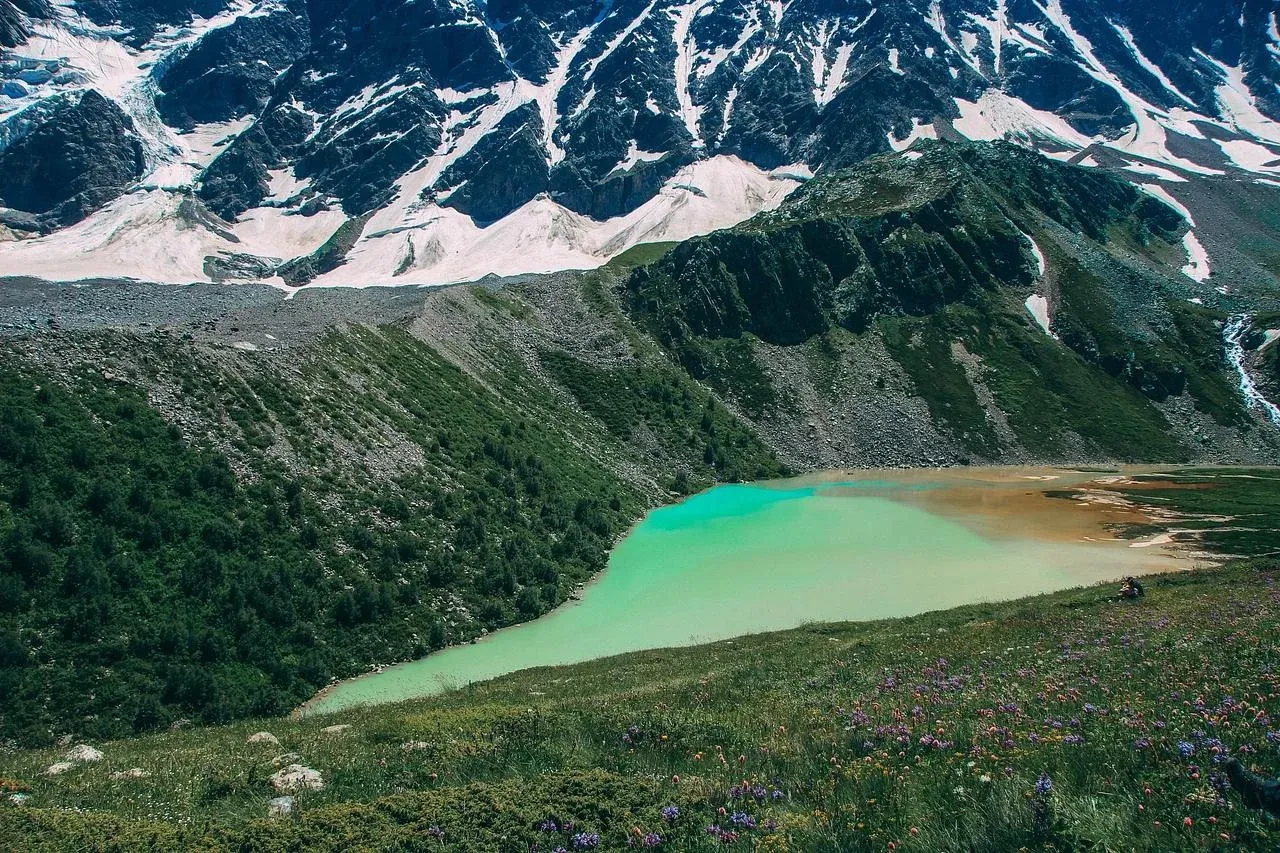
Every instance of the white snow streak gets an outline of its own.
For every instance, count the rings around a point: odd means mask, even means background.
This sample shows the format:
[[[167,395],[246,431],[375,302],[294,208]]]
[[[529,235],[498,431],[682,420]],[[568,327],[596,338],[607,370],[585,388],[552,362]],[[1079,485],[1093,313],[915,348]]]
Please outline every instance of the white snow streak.
[[[1198,282],[1203,282],[1208,279],[1211,273],[1208,254],[1193,231],[1188,231],[1183,240],[1183,244],[1188,256],[1188,262],[1182,269],[1183,274]]]
[[[682,119],[694,142],[695,148],[704,146],[699,130],[702,108],[693,104],[690,88],[696,46],[690,31],[693,19],[703,7],[709,4],[712,0],[694,0],[684,5],[667,11],[674,23],[673,36],[676,47],[676,57],[674,71],[675,89]]]
[[[1048,335],[1056,340],[1058,336],[1052,332],[1051,320],[1047,298],[1034,293],[1025,300],[1025,307],[1040,328]]]
[[[1157,198],[1176,211],[1194,228],[1196,222],[1189,209],[1168,192],[1164,187],[1155,184],[1144,183],[1136,185],[1139,189]]]
[[[1178,88],[1156,64],[1145,56],[1137,46],[1132,32],[1125,26],[1113,23],[1113,27],[1141,67],[1155,77],[1166,90],[1180,99],[1188,105],[1194,107],[1194,101],[1182,92]]]

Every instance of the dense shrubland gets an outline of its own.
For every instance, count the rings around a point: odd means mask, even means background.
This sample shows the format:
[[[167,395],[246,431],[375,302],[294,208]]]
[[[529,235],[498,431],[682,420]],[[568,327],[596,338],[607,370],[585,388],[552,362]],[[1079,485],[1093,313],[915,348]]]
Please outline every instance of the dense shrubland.
[[[548,611],[604,565],[609,548],[652,499],[574,446],[566,411],[537,418],[457,369],[401,330],[348,330],[293,358],[309,361],[297,380],[254,355],[243,358],[257,367],[236,373],[168,344],[126,343],[153,352],[152,363],[177,376],[185,399],[214,428],[211,441],[182,435],[135,386],[97,368],[77,367],[60,374],[15,356],[0,365],[0,736],[34,744],[68,731],[91,737],[116,737],[168,725],[179,718],[213,723],[286,712],[333,678],[358,673],[374,663],[406,659]],[[635,367],[626,381],[650,383],[665,396],[630,420],[660,423],[662,436],[691,461],[675,485],[692,488],[690,479],[769,475],[778,465],[745,428],[697,387]],[[395,456],[422,458],[382,469],[340,454],[364,452],[396,435]],[[287,466],[269,451],[284,445],[296,461]]]

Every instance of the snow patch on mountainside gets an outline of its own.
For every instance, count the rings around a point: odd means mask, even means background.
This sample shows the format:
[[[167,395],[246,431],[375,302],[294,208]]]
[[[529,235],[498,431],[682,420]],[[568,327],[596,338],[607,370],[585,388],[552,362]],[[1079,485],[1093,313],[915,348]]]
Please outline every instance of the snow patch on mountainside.
[[[1025,306],[1028,312],[1045,334],[1057,340],[1057,335],[1051,330],[1051,320],[1047,298],[1041,295],[1033,294],[1026,299]]]
[[[1188,262],[1182,269],[1183,274],[1198,282],[1203,282],[1209,278],[1211,271],[1207,252],[1193,231],[1188,231],[1182,241],[1188,257]]]
[[[970,102],[960,98],[954,100],[962,116],[952,122],[955,130],[969,139],[983,141],[1006,140],[1025,143],[1048,142],[1065,148],[1082,149],[1089,147],[1093,141],[1070,126],[1064,119],[1053,113],[1034,109],[1023,102],[996,90],[988,90],[982,94],[977,102]]]
[[[1047,265],[1045,256],[1037,243],[1030,235],[1024,233],[1022,235],[1029,245],[1037,264],[1037,272],[1040,277],[1044,276],[1047,269]]]
[[[55,281],[70,281],[95,277],[120,278],[179,284],[208,281],[204,268],[205,256],[238,253],[282,260],[308,254],[321,246],[346,219],[339,211],[323,212],[307,217],[273,208],[256,208],[235,224],[220,223],[206,213],[203,218],[192,214],[187,206],[193,204],[186,196],[161,190],[147,190],[126,195],[86,220],[49,236],[22,241],[0,242],[0,267],[6,275],[27,275]]]
[[[675,92],[682,119],[691,136],[695,141],[695,147],[701,144],[698,126],[700,121],[702,109],[693,103],[690,87],[696,52],[696,46],[690,30],[695,17],[701,9],[709,4],[712,0],[694,0],[669,11],[673,21],[673,37],[676,48],[674,75]]]
[[[482,229],[458,211],[432,206],[422,212],[422,223],[414,228],[376,233],[360,240],[349,254],[347,263],[316,281],[319,285],[362,286],[387,283],[433,285],[475,280],[490,274],[503,276],[571,269],[593,269],[637,244],[682,240],[737,224],[760,210],[774,209],[799,182],[784,176],[785,168],[769,174],[735,157],[722,155],[695,163],[673,178],[656,197],[626,216],[602,222],[574,213],[542,195],[503,219]],[[400,275],[392,275],[412,258]]]
[[[922,124],[918,119],[912,118],[913,128],[905,139],[900,140],[895,138],[891,132],[888,137],[891,148],[895,151],[904,151],[909,148],[917,141],[921,139],[937,139],[937,132],[935,126],[931,123]]]
[[[1196,223],[1189,209],[1174,197],[1164,188],[1158,185],[1146,183],[1136,185],[1139,189],[1160,200],[1176,211],[1193,227]]]

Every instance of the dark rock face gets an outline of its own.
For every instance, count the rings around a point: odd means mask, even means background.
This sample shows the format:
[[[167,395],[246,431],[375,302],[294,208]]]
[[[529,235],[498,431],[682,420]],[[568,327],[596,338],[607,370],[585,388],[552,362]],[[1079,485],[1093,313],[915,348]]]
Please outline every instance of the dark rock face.
[[[268,101],[278,75],[292,66],[309,46],[309,29],[304,7],[300,5],[296,9],[281,9],[261,17],[241,17],[230,25],[212,31],[182,58],[167,67],[159,81],[163,94],[157,98],[157,107],[163,119],[171,126],[185,128],[207,122],[223,122],[257,113]]]
[[[143,175],[145,166],[143,150],[130,119],[113,103],[92,90],[80,96],[63,97],[46,109],[41,120],[22,137],[0,150],[0,198],[5,206],[40,215],[45,223],[61,226],[74,223],[119,196]]]
[[[29,34],[27,23],[29,19],[40,19],[52,17],[53,11],[47,0],[0,0],[0,46],[13,47],[21,43]]]
[[[549,173],[542,142],[543,126],[540,115],[535,105],[527,104],[508,114],[496,128],[443,174],[435,186],[438,193],[442,190],[448,193],[441,203],[466,213],[477,221],[490,222],[505,216],[533,198],[546,187]],[[494,163],[502,164],[502,168],[493,168]]]
[[[343,7],[311,2],[313,46],[286,77],[275,100],[289,99],[324,117],[299,166],[355,216],[388,199],[391,185],[444,141],[446,162],[430,194],[484,222],[500,217],[542,191],[574,211],[602,219],[629,212],[652,196],[679,166],[699,157],[729,152],[766,169],[799,162],[835,169],[888,149],[890,137],[902,139],[918,124],[947,123],[959,117],[956,98],[974,101],[995,85],[1037,110],[1057,114],[1082,135],[1117,139],[1135,124],[1128,92],[1162,108],[1193,107],[1215,114],[1221,72],[1198,54],[1248,57],[1246,38],[1220,39],[1203,45],[1148,7],[1118,0],[1065,0],[1060,22],[1026,0],[931,3],[919,0],[875,4],[867,0],[804,0],[779,9],[747,0],[697,5],[621,0],[608,6],[507,0],[471,10],[450,4],[380,1]],[[1268,22],[1233,2],[1186,3],[1188,19],[1265,41]],[[620,176],[618,168],[633,147],[669,156]],[[1274,59],[1263,49],[1248,69],[1265,85],[1276,76]],[[1152,57],[1180,90],[1176,94],[1146,67]],[[455,144],[477,122],[488,130],[459,149]],[[443,95],[439,100],[403,92],[418,86]],[[368,131],[373,133],[389,150],[372,151]],[[998,45],[990,35],[1001,28],[1011,35]],[[363,112],[379,115],[366,128]],[[332,23],[317,29],[316,15]]]
[[[1061,155],[1094,143],[1131,158],[1150,154],[1150,139],[1135,143],[1141,125],[1164,122],[1165,164],[1181,157],[1218,170],[1236,169],[1219,144],[1248,138],[1257,117],[1233,118],[1232,97],[1280,120],[1280,45],[1272,34],[1271,10],[1246,0],[1176,0],[1162,5],[1134,0],[797,0],[781,6],[764,0],[367,0],[263,0],[229,15],[230,0],[81,0],[76,9],[98,24],[125,27],[127,43],[150,53],[150,77],[117,102],[147,130],[154,161],[168,162],[145,99],[154,89],[156,113],[172,129],[253,117],[253,125],[222,151],[193,187],[220,215],[237,216],[266,201],[268,170],[287,169],[310,184],[299,204],[338,205],[352,218],[377,211],[404,191],[467,213],[480,223],[499,220],[542,192],[572,211],[601,220],[628,214],[650,200],[688,164],[717,155],[734,155],[764,170],[803,163],[819,174],[844,168],[919,136],[1006,138]],[[0,64],[0,107],[92,84],[92,73],[56,82],[68,70]],[[45,0],[0,0],[0,41],[20,39],[24,20],[52,13]],[[1200,115],[1204,129],[1190,130],[1184,114]]]
[[[78,0],[76,10],[100,26],[120,25],[129,30],[127,40],[131,45],[140,46],[150,41],[157,31],[167,26],[185,25],[195,16],[210,19],[227,9],[232,0]]]
[[[281,105],[270,111],[248,131],[237,138],[203,174],[199,194],[209,208],[225,219],[232,220],[245,211],[260,204],[268,194],[268,170],[282,166],[297,157],[305,141],[314,129],[314,120],[290,105]]]

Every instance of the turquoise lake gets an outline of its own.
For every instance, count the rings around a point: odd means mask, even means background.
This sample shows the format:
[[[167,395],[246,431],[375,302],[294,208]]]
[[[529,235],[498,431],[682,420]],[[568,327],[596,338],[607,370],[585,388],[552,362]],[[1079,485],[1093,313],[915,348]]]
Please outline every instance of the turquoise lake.
[[[320,713],[429,695],[526,668],[572,663],[642,649],[686,645],[825,621],[866,620],[907,615],[987,600],[1010,599],[1178,565],[1178,558],[1159,547],[1142,549],[1112,539],[1102,528],[1108,509],[1044,496],[1045,489],[1086,482],[1093,476],[1033,469],[846,474],[782,483],[722,486],[649,514],[613,551],[606,571],[574,601],[535,621],[497,632],[482,640],[334,685],[302,708],[303,713]]]

